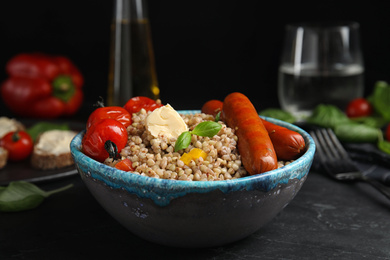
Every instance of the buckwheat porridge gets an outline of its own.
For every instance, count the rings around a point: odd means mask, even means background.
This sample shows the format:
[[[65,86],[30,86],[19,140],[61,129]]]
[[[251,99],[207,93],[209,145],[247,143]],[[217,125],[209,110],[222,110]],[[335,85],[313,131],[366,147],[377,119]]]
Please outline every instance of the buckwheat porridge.
[[[127,146],[121,152],[122,159],[129,158],[132,162],[134,172],[128,174],[138,174],[155,178],[191,181],[205,181],[228,180],[243,177],[248,175],[241,162],[241,159],[236,146],[237,142],[237,137],[232,129],[226,126],[225,122],[219,121],[222,127],[218,134],[211,137],[203,137],[192,134],[190,145],[185,149],[175,152],[175,143],[178,138],[168,138],[165,136],[154,137],[146,127],[146,118],[151,112],[141,109],[139,113],[134,113],[132,117],[133,122],[127,129],[129,137]],[[194,129],[196,125],[204,121],[215,121],[214,116],[201,113],[195,114],[180,114],[190,131]],[[204,156],[191,160],[186,164],[181,158],[184,153],[189,153],[194,147],[204,152]],[[105,164],[113,166],[118,162],[110,158],[105,160]],[[278,166],[280,167],[290,162],[280,162]]]

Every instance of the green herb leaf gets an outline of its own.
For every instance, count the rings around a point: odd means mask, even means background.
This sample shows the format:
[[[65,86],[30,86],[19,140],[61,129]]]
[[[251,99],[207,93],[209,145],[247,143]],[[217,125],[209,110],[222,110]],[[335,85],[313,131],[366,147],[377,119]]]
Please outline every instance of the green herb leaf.
[[[366,116],[368,117],[364,117],[352,118],[350,119],[351,121],[369,126],[377,128],[380,128],[386,125],[387,123],[387,122],[383,117],[379,116]]]
[[[221,111],[219,111],[215,117],[215,122],[221,121],[220,120]]]
[[[25,210],[32,209],[38,206],[42,203],[44,199],[55,193],[65,190],[73,186],[73,184],[71,184],[61,188],[47,192],[42,190],[35,185],[31,183],[23,181],[15,181],[17,182],[12,182],[6,187],[0,187],[0,211],[7,212],[16,212]]]
[[[332,105],[328,105],[320,104],[314,109],[313,113],[307,120],[308,123],[316,125],[327,128],[332,128],[333,130],[336,126],[344,124],[350,123],[350,119],[337,107]]]
[[[42,133],[46,131],[53,130],[70,130],[69,126],[66,124],[58,124],[46,122],[39,122],[27,129],[27,131],[33,140],[35,141],[38,136]]]
[[[281,120],[286,122],[293,123],[296,121],[296,118],[290,113],[284,110],[275,108],[270,108],[268,109],[267,109],[260,111],[259,115],[273,118]]]
[[[373,94],[370,100],[372,103],[376,111],[388,121],[390,121],[390,85],[383,81],[378,81],[375,85]]]
[[[184,149],[188,147],[191,141],[191,133],[187,131],[185,132],[183,132],[178,138],[175,144],[175,152],[180,151],[178,150]]]
[[[378,148],[382,151],[388,154],[390,154],[390,142],[383,140],[381,141],[379,141],[378,144]]]
[[[192,134],[194,134],[200,136],[212,137],[218,133],[222,127],[222,125],[216,122],[210,121],[200,122],[192,131],[187,131],[182,133],[178,138],[175,144],[175,152],[179,151],[179,150],[187,148],[191,142],[191,138]]]
[[[361,124],[342,124],[342,125],[335,126],[334,131],[336,135],[340,140],[340,141],[347,142],[352,142],[359,143],[366,142],[373,143],[378,141],[382,133],[381,133],[380,129]]]
[[[194,134],[200,136],[208,137],[212,137],[218,133],[222,127],[222,125],[216,122],[210,121],[206,121],[198,124],[191,132],[191,134]]]

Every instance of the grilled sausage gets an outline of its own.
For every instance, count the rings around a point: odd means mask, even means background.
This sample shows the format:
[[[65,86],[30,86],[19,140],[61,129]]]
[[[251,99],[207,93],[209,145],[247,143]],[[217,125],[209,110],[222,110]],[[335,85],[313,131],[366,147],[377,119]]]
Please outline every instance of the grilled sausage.
[[[274,147],[278,160],[282,160],[287,161],[296,159],[302,154],[305,149],[305,142],[303,138],[299,133],[289,129],[272,123],[262,119],[263,124],[267,130]]]
[[[241,93],[235,92],[230,94],[224,99],[222,113],[225,121],[229,127],[235,129],[238,140],[237,144],[243,165],[250,175],[260,174],[277,168],[278,164],[276,154],[271,140],[256,110],[250,100],[244,95]]]

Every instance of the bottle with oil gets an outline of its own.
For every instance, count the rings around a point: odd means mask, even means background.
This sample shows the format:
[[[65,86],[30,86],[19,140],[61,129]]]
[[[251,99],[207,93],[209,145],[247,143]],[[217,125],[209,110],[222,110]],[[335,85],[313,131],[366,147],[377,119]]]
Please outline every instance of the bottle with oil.
[[[109,83],[107,97],[107,105],[114,105],[123,106],[131,97],[138,96],[146,96],[153,99],[158,99],[160,93],[155,66],[149,19],[148,18],[146,0],[114,0],[114,15],[111,29],[112,33],[111,39],[110,56]]]

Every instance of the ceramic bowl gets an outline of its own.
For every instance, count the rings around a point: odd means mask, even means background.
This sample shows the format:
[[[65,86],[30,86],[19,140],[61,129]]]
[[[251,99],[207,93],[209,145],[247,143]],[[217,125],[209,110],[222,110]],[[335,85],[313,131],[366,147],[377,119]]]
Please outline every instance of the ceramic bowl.
[[[71,151],[81,178],[92,194],[105,210],[115,219],[134,234],[146,240],[163,245],[178,247],[208,247],[219,246],[237,241],[246,237],[258,230],[270,221],[287,206],[290,201],[294,198],[306,179],[314,157],[315,145],[313,140],[308,133],[294,125],[270,118],[265,119],[298,132],[304,137],[307,148],[306,152],[297,160],[281,168],[258,175],[231,180],[205,182],[168,180],[152,178],[121,171],[98,162],[88,157],[81,152],[81,142],[84,132],[79,133],[71,142]],[[179,111],[179,113],[194,113],[200,111]]]

